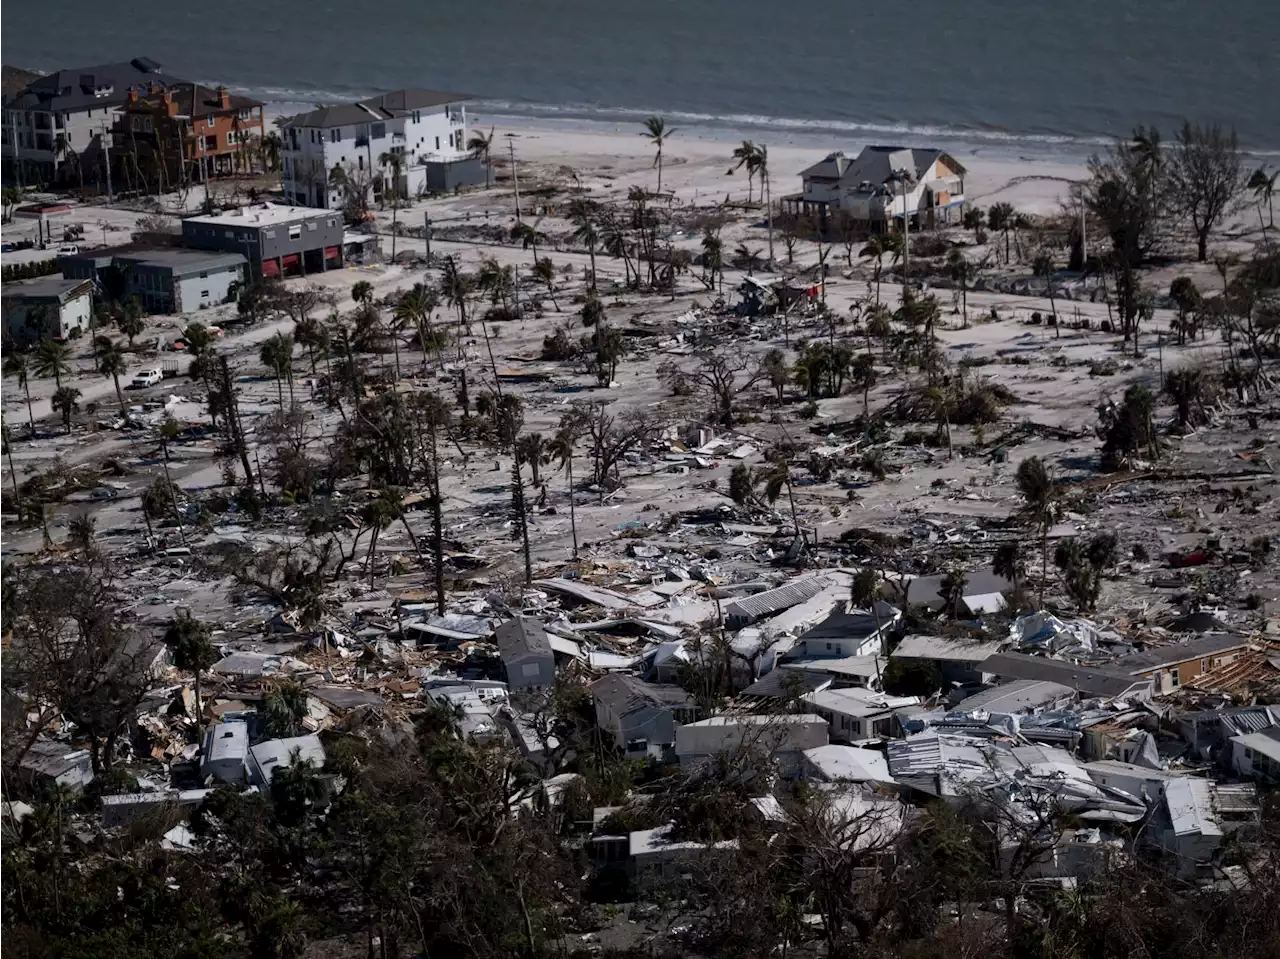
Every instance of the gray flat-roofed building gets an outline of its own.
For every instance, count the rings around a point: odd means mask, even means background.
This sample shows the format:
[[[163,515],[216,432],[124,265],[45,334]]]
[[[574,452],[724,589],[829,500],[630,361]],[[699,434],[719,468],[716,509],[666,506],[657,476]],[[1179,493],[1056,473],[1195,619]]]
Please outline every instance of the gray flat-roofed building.
[[[177,313],[194,311],[228,301],[236,285],[244,283],[246,260],[242,254],[178,248],[142,248],[127,246],[113,249],[97,250],[63,258],[61,265],[64,277],[92,281],[102,290],[115,289],[122,298],[135,297],[146,311],[152,313]]]
[[[183,220],[182,231],[183,245],[195,249],[237,252],[247,257],[252,277],[280,277],[311,274],[342,267],[343,261],[343,226],[341,212],[264,203],[228,211],[215,215],[193,216]]]

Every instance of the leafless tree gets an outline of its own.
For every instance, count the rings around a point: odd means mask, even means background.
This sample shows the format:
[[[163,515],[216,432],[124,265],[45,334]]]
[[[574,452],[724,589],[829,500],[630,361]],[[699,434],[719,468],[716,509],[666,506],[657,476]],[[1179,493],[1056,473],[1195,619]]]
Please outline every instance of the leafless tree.
[[[690,384],[696,392],[712,404],[715,422],[727,428],[734,427],[734,402],[737,397],[768,377],[768,373],[755,358],[740,349],[736,351],[707,349],[697,354],[697,365],[690,369],[683,368],[673,362],[666,362],[659,367],[658,374],[664,382],[673,387],[680,382]]]
[[[1238,205],[1245,182],[1245,170],[1235,131],[1224,132],[1216,123],[1203,128],[1187,121],[1179,132],[1168,160],[1169,187],[1174,210],[1189,220],[1197,242],[1197,257],[1200,262],[1206,262],[1208,237]]]

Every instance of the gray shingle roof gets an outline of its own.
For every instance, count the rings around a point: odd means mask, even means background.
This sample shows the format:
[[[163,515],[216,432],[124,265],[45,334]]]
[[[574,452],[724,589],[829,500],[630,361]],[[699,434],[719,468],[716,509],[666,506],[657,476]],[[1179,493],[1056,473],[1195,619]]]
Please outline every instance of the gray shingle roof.
[[[1122,657],[1113,663],[1116,667],[1132,674],[1144,672],[1164,666],[1169,666],[1248,646],[1248,641],[1239,635],[1229,634],[1213,634],[1184,642],[1155,647]]]
[[[684,689],[677,686],[649,684],[633,676],[622,674],[611,674],[593,683],[590,688],[595,697],[608,705],[612,711],[621,715],[643,708],[678,707],[691,707],[694,701]]]
[[[378,95],[355,103],[327,106],[289,119],[288,125],[303,127],[320,127],[324,128],[365,123],[399,117],[416,110],[427,109],[462,102],[472,98],[466,94],[415,89],[405,89]]]
[[[544,628],[538,620],[526,617],[516,617],[501,625],[496,632],[495,639],[504,660],[514,657],[532,653],[551,655],[552,649]]]
[[[864,147],[857,157],[851,160],[842,153],[834,153],[801,173],[803,178],[838,179],[843,187],[855,186],[867,181],[874,187],[883,186],[899,168],[909,169],[918,181],[938,157],[946,155],[949,163],[962,173],[965,169],[942,150],[877,145]]]
[[[128,62],[63,70],[38,78],[5,105],[11,109],[54,111],[71,111],[94,107],[118,106],[127,100],[131,88],[144,95],[152,83],[167,87],[184,81],[163,74],[160,64],[147,58],[137,58]]]
[[[1112,668],[1082,666],[1059,660],[1013,652],[1006,652],[992,655],[981,663],[980,670],[1006,679],[1031,680],[1053,682],[1078,690],[1085,695],[1111,697],[1120,695],[1140,681],[1126,671]]]

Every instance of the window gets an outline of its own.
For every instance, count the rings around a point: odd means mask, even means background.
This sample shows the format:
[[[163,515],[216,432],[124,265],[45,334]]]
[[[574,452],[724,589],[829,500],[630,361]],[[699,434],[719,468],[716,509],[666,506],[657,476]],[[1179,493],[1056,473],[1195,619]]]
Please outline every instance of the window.
[[[216,151],[218,146],[216,134],[204,137],[205,151]]]
[[[440,149],[440,139],[437,135],[437,137],[435,137],[435,149],[438,150]]]
[[[211,113],[206,118],[206,126],[210,128],[215,126],[216,119],[215,115]]]
[[[364,158],[361,154],[358,158],[358,169],[362,171],[364,168]]]
[[[336,219],[330,218],[327,222],[328,226],[332,227],[336,226]]]
[[[208,300],[210,295],[208,290],[202,290],[199,297],[203,300]]]
[[[454,135],[451,133],[448,138],[449,147],[452,149],[454,146]]]
[[[382,122],[378,123],[373,123],[371,127],[371,131],[370,135],[372,139],[381,139],[386,137],[386,125]]]
[[[289,226],[288,231],[289,239],[294,240],[301,238],[302,229],[301,224],[294,224]]]
[[[224,231],[224,237],[230,239],[235,239],[235,232],[229,228]]]
[[[313,220],[307,223],[307,231],[314,231],[317,229],[316,224]]]
[[[314,129],[309,130],[311,144],[316,142],[316,135],[317,131]]]
[[[251,119],[252,113],[252,109],[245,107],[247,108],[242,108],[239,112],[239,119],[243,120],[247,120]]]
[[[199,275],[200,279],[205,279],[209,277],[207,271],[202,271]]]
[[[329,134],[330,142],[337,143],[342,141],[342,133],[340,127],[330,129]]]
[[[522,676],[526,677],[537,676],[539,675],[539,666],[535,663],[527,663],[522,666]]]
[[[277,232],[273,229],[267,229],[263,231],[264,238],[274,238]]]

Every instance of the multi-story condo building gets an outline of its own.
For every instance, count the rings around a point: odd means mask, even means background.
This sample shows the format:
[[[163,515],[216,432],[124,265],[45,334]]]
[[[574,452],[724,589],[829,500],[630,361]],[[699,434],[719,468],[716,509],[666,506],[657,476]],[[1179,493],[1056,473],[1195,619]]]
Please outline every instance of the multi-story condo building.
[[[398,155],[403,158],[397,192],[404,199],[485,182],[484,160],[467,151],[467,95],[407,89],[348,104],[325,107],[291,118],[282,124],[282,185],[286,201],[301,205],[331,209],[341,208],[354,185],[377,197],[393,177],[389,156]]]

